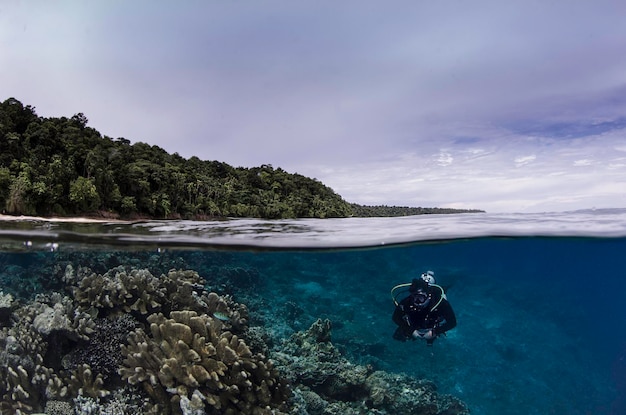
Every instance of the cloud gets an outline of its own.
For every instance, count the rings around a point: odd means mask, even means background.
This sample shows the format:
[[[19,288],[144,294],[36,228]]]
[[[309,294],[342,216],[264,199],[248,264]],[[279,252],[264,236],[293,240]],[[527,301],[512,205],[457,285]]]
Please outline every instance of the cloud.
[[[364,203],[526,210],[624,206],[622,193],[614,190],[625,180],[623,133],[626,126],[626,27],[614,1],[557,1],[473,2],[397,2],[392,5],[366,1],[304,3],[279,1],[256,3],[197,1],[178,3],[137,1],[97,2],[4,2],[0,7],[0,95],[34,105],[42,116],[66,116],[83,111],[94,128],[109,136],[147,142],[188,157],[223,161],[238,166],[269,164],[320,179],[349,200]]]
[[[524,156],[516,157],[514,161],[517,168],[528,164],[532,162],[536,159],[536,155],[530,155],[528,156]]]

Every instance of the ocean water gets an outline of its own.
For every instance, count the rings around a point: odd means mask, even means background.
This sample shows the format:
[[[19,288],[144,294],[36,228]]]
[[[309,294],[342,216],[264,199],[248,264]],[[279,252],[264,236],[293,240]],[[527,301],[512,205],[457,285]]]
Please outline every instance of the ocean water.
[[[252,323],[265,326],[275,339],[287,338],[296,331],[305,330],[318,318],[332,321],[332,342],[354,363],[371,365],[377,369],[433,380],[440,392],[462,398],[473,414],[626,414],[626,209],[540,214],[492,214],[438,215],[392,218],[273,221],[239,220],[200,222],[82,223],[24,219],[0,222],[0,290],[23,299],[58,288],[47,276],[57,263],[83,264],[101,273],[122,263],[163,273],[172,268],[192,268],[207,280],[208,289],[248,304]],[[390,289],[397,284],[410,281],[426,270],[434,270],[439,285],[443,285],[457,316],[458,326],[430,347],[421,342],[394,342]]]

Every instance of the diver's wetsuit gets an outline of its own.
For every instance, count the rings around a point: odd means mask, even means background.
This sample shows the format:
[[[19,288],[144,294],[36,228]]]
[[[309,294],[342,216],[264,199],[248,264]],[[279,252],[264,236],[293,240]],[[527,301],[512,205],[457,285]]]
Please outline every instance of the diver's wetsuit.
[[[412,338],[412,334],[415,330],[432,329],[436,337],[455,327],[457,323],[455,314],[449,302],[444,298],[442,298],[443,292],[436,286],[431,286],[427,288],[430,300],[427,306],[422,309],[415,305],[419,303],[415,299],[416,294],[412,293],[400,302],[394,311],[391,319],[399,326],[392,337],[397,340],[404,341]],[[428,344],[432,344],[434,338],[426,341]]]

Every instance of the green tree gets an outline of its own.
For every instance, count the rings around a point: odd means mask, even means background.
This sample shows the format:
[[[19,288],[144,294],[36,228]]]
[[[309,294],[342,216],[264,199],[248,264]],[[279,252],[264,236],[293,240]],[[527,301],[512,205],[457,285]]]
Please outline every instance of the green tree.
[[[31,215],[36,213],[32,205],[29,194],[32,188],[31,182],[27,172],[21,172],[18,177],[13,180],[11,184],[8,198],[6,204],[7,213],[16,214]]]
[[[0,167],[0,207],[3,211],[6,207],[6,203],[8,198],[12,180],[11,179],[11,175],[9,169],[5,167]]]
[[[92,179],[88,179],[80,175],[77,179],[72,181],[70,185],[70,191],[69,198],[77,207],[80,212],[87,212],[95,210],[99,207],[100,199],[95,185]]]

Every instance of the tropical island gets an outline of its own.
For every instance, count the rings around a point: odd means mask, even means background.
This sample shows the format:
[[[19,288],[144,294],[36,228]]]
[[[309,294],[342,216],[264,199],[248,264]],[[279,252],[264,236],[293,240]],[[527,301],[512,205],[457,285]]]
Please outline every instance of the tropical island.
[[[13,215],[52,216],[70,217],[75,216],[96,217],[110,219],[209,219],[223,217],[245,217],[274,219],[297,218],[325,218],[387,216],[401,216],[421,214],[483,212],[479,210],[385,206],[366,206],[347,202],[338,194],[318,180],[287,172],[268,164],[257,167],[234,167],[220,161],[203,161],[196,157],[186,159],[177,153],[170,154],[160,147],[141,142],[131,143],[129,139],[107,137],[88,125],[88,120],[82,112],[69,117],[39,117],[32,106],[23,104],[14,97],[0,103],[0,213]]]

